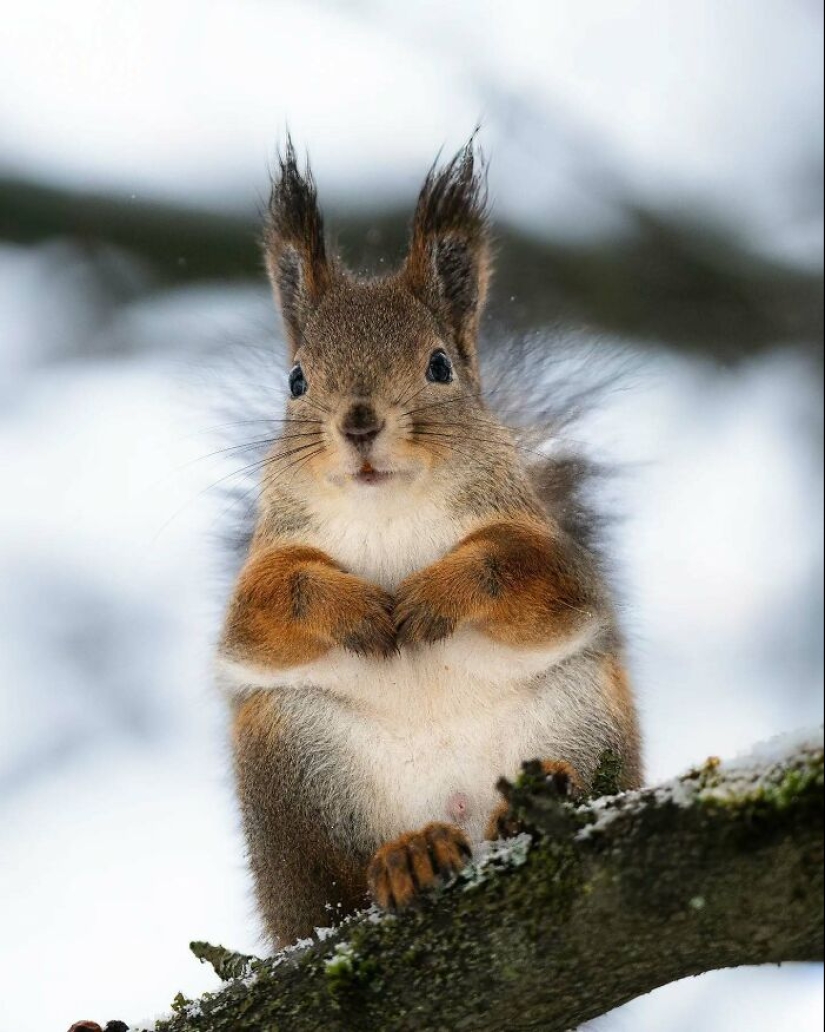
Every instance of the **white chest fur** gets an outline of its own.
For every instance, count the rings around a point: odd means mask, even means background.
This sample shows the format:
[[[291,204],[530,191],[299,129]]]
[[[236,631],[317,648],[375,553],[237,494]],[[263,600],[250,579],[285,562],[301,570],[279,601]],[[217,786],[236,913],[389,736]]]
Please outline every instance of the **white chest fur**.
[[[556,665],[562,654],[518,651],[495,645],[474,630],[464,629],[443,643],[405,652],[391,660],[363,660],[339,650],[307,668],[256,680],[288,694],[289,714],[325,744],[318,754],[321,765],[332,755],[346,783],[346,794],[379,838],[387,839],[433,820],[452,820],[462,825],[473,841],[479,841],[497,798],[494,786],[501,775],[515,776],[523,759],[567,756],[566,744],[588,738],[598,704],[597,678],[587,662]]]
[[[460,822],[473,841],[479,841],[497,798],[494,786],[501,775],[513,776],[524,759],[566,755],[565,743],[587,739],[599,701],[598,678],[588,661],[562,663],[581,651],[597,630],[594,625],[561,646],[530,650],[507,648],[466,627],[438,645],[408,649],[390,660],[365,660],[339,649],[299,669],[265,671],[230,661],[221,662],[222,681],[231,692],[264,687],[281,693],[292,717],[318,745],[313,751],[320,768],[333,759],[342,779],[332,792],[344,794],[378,837],[386,839],[436,819]],[[412,499],[404,505],[378,499],[374,505],[361,498],[343,507],[340,502],[319,513],[317,530],[303,540],[325,550],[346,569],[392,591],[404,577],[438,559],[466,533],[433,504]]]
[[[467,532],[445,512],[444,507],[422,492],[390,492],[384,487],[365,487],[321,501],[315,509],[315,529],[304,538],[304,542],[322,549],[349,571],[391,591],[409,574],[430,564],[450,550]]]

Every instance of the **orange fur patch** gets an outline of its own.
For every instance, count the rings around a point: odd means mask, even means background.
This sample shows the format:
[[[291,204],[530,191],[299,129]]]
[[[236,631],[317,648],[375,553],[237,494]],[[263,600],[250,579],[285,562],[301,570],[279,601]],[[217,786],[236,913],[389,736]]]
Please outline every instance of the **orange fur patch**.
[[[436,641],[450,634],[460,623],[474,624],[493,639],[509,645],[525,647],[552,643],[571,634],[593,613],[584,579],[559,543],[542,526],[524,521],[501,521],[470,534],[444,558],[404,580],[397,593],[395,618],[401,644]]]
[[[385,909],[398,910],[411,905],[425,892],[444,882],[466,865],[471,855],[470,843],[462,830],[447,823],[433,822],[417,832],[407,833],[378,849],[369,866],[367,876],[370,893],[378,905]]]
[[[229,610],[223,644],[224,650],[233,658],[274,668],[286,668],[312,662],[337,645],[363,655],[388,655],[395,649],[395,632],[392,616],[393,599],[380,588],[343,571],[330,557],[317,549],[301,545],[262,551],[250,558],[240,575]]]
[[[254,736],[260,739],[267,739],[278,734],[280,724],[276,697],[269,691],[256,691],[239,699],[234,711],[232,726],[233,739],[236,749],[245,737]]]
[[[622,734],[623,744],[621,751],[623,762],[623,769],[620,786],[624,790],[631,790],[641,787],[643,776],[641,753],[641,736],[634,696],[627,671],[621,661],[615,657],[609,657],[605,662],[605,684],[608,703]]]

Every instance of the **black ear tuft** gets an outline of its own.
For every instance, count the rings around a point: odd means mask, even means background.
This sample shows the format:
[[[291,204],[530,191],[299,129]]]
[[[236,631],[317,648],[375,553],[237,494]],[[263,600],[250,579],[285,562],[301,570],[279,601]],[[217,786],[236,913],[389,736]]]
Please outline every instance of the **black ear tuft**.
[[[279,302],[293,349],[299,345],[306,320],[321,299],[331,280],[332,268],[327,258],[322,217],[318,206],[315,182],[308,162],[304,174],[299,171],[293,143],[288,136],[284,154],[278,158],[278,173],[273,180],[269,204],[264,226],[264,254],[268,272]]]
[[[413,292],[432,309],[452,335],[460,354],[471,368],[475,370],[478,324],[485,300],[491,265],[487,201],[486,168],[473,138],[444,168],[432,167],[421,190],[413,220],[411,242],[404,275]]]

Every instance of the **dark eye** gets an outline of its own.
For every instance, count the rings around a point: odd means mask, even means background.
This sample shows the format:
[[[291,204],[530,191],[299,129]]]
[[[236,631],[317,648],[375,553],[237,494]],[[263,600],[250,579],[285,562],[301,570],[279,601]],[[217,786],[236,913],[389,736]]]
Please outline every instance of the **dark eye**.
[[[308,389],[308,384],[300,364],[296,364],[291,370],[289,376],[289,385],[291,396],[297,398],[305,394]]]
[[[426,377],[428,381],[442,384],[451,382],[453,378],[453,369],[450,359],[444,350],[438,349],[431,355],[426,373]]]

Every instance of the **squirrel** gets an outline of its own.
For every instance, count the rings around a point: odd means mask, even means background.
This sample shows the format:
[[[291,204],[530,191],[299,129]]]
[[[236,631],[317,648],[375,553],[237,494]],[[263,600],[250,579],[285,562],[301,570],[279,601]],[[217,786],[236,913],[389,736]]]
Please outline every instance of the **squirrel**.
[[[289,139],[273,179],[263,235],[263,258],[282,314],[291,363],[281,428],[262,472],[254,534],[229,602],[218,652],[218,673],[230,699],[234,769],[257,898],[267,935],[281,947],[374,901],[399,911],[464,867],[478,843],[518,831],[494,785],[535,757],[562,793],[587,793],[602,753],[609,748],[619,756],[624,790],[641,782],[640,734],[612,595],[589,536],[563,517],[551,458],[526,463],[513,431],[496,419],[483,400],[478,354],[479,326],[491,273],[491,238],[484,164],[473,139],[449,162],[431,167],[416,203],[408,251],[399,271],[374,278],[354,276],[329,250],[309,162],[302,172]]]

